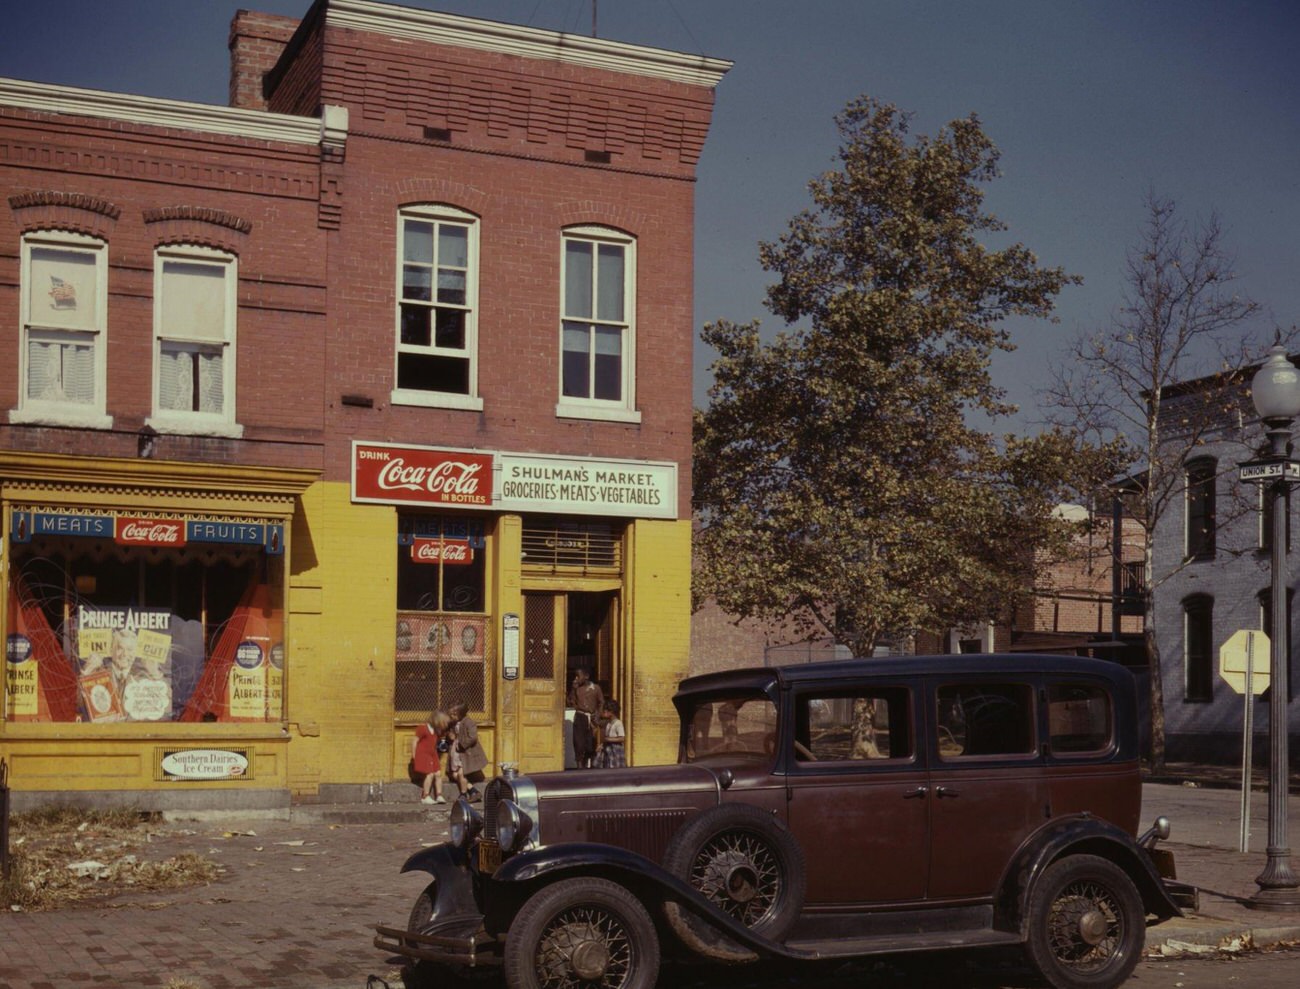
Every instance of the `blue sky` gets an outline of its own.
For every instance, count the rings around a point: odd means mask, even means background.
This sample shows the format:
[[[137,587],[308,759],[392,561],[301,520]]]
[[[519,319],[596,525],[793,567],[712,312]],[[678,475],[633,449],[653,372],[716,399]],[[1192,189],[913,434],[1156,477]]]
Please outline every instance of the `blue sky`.
[[[737,64],[718,86],[713,124],[698,173],[695,322],[762,317],[771,330],[778,326],[761,305],[768,277],[757,264],[757,243],[779,237],[790,217],[807,204],[806,181],[832,165],[837,143],[832,117],[848,100],[864,92],[915,113],[914,132],[931,133],[951,119],[975,112],[1001,151],[1003,176],[989,187],[988,205],[1046,265],[1062,265],[1085,280],[1060,296],[1058,326],[1036,321],[1012,325],[1018,351],[995,362],[995,378],[1023,408],[1021,422],[1035,420],[1039,390],[1068,335],[1105,324],[1121,300],[1125,251],[1136,240],[1147,190],[1175,199],[1189,218],[1219,212],[1244,292],[1263,304],[1270,323],[1300,323],[1300,82],[1294,64],[1300,45],[1300,5],[1280,2],[1033,2],[1022,0],[597,0],[600,37],[726,58]],[[6,4],[0,39],[0,76],[221,104],[227,100],[228,22],[239,7],[300,16],[310,0],[43,0]],[[402,4],[582,34],[591,32],[591,0],[407,0]],[[696,348],[696,404],[706,402],[709,354]]]

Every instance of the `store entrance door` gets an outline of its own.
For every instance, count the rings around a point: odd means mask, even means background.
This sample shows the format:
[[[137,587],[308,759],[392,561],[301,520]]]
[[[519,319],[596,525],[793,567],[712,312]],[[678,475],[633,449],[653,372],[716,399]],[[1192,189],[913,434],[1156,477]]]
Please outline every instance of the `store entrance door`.
[[[616,672],[618,597],[614,592],[571,592],[564,593],[524,592],[523,693],[520,727],[521,772],[535,772],[573,767],[571,711],[566,711],[567,691],[575,671],[582,667],[609,697],[619,688]]]
[[[565,636],[566,624],[565,594],[524,593],[524,657],[522,707],[520,721],[520,772],[528,773],[563,769],[565,748],[564,714],[566,690],[564,661],[556,658],[566,656]]]

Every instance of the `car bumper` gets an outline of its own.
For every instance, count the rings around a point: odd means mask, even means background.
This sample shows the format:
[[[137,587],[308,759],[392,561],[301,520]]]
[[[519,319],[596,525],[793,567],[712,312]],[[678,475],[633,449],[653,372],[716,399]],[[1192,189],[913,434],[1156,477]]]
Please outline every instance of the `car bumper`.
[[[481,915],[462,915],[439,920],[420,933],[378,925],[373,943],[378,949],[418,961],[431,961],[454,966],[471,968],[500,962],[500,943],[484,930]]]

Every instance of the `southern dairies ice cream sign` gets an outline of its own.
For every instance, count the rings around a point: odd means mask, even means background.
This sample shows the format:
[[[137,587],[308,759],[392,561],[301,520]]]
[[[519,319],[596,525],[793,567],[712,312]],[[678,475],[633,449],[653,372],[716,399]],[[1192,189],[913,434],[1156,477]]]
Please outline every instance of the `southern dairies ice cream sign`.
[[[160,754],[159,767],[163,778],[169,780],[193,780],[206,781],[251,778],[250,750],[246,749],[165,749]]]
[[[357,441],[353,444],[352,501],[508,511],[671,519],[677,519],[677,467],[676,463],[510,453],[506,452],[419,447]]]

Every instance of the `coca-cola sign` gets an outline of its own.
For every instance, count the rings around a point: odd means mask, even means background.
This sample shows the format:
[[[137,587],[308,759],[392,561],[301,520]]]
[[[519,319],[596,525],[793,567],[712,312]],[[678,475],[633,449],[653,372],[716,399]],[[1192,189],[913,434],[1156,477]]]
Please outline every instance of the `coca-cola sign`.
[[[422,538],[416,537],[411,544],[411,560],[416,563],[427,564],[467,565],[473,562],[474,554],[467,540],[448,540],[433,538]]]
[[[491,507],[493,454],[470,451],[437,449],[356,442],[353,449],[353,500],[390,504],[445,505],[468,507]]]
[[[122,545],[179,547],[186,545],[186,533],[185,520],[176,518],[153,518],[129,516],[118,516],[115,521],[114,540]]]

